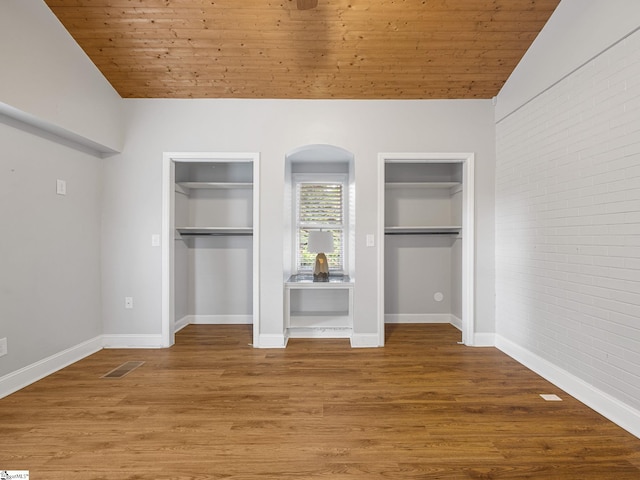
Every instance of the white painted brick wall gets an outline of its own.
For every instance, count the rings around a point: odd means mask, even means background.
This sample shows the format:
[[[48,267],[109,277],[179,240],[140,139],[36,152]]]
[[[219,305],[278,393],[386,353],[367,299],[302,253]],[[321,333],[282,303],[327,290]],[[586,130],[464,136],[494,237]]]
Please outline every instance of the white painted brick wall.
[[[497,124],[496,210],[496,332],[636,409],[640,409],[640,33],[636,32]]]

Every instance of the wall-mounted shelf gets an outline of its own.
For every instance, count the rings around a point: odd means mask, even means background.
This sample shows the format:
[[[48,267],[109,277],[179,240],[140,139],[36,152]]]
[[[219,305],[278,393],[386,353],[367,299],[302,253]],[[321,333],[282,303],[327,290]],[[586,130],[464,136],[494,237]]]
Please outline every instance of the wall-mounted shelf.
[[[217,189],[221,190],[226,189],[249,189],[253,188],[253,184],[250,182],[177,182],[175,185],[176,192],[187,195],[191,189]]]
[[[179,182],[176,184],[183,188],[196,189],[219,189],[242,188],[252,188],[253,184],[249,182]]]
[[[177,227],[176,229],[179,234],[185,236],[207,236],[205,235],[214,236],[234,236],[253,235],[253,227]]]
[[[461,226],[389,226],[385,228],[385,235],[456,235],[461,232],[462,228]]]
[[[354,283],[348,275],[330,275],[328,281],[314,282],[312,274],[301,274],[292,276],[284,283],[285,293],[285,326],[288,338],[350,338],[353,331],[353,297]],[[303,296],[307,301],[301,301]],[[306,309],[303,305],[311,306]]]

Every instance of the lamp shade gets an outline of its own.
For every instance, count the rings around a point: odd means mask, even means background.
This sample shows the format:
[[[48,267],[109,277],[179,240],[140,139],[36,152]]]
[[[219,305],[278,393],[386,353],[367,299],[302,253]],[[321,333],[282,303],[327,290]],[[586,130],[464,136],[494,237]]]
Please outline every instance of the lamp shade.
[[[333,238],[333,234],[329,231],[310,231],[308,238],[307,250],[312,253],[331,253],[334,251]]]

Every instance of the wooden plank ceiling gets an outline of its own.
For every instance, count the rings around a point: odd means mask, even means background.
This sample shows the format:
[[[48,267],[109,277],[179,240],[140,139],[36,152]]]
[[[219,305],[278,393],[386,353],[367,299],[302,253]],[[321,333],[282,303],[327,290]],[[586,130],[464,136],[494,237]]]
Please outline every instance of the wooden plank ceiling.
[[[300,11],[295,0],[45,0],[54,13],[123,98],[213,98],[386,99],[455,99],[490,98],[495,96],[558,4],[560,0],[319,0],[316,8]]]

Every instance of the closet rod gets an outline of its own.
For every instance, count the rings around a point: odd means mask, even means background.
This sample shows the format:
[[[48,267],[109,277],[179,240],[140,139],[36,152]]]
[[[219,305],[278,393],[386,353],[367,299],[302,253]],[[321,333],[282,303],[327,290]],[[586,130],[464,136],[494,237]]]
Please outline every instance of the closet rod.
[[[180,235],[184,237],[185,236],[251,236],[254,234],[250,233],[246,233],[236,232],[234,233],[180,233]]]
[[[451,231],[427,231],[423,232],[385,232],[385,235],[457,235],[461,232]]]

